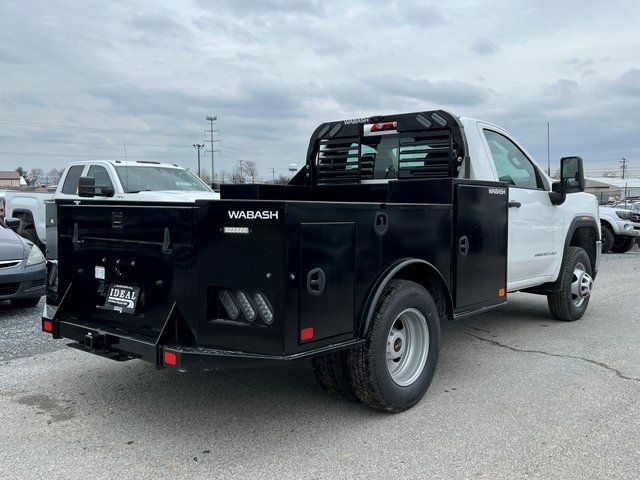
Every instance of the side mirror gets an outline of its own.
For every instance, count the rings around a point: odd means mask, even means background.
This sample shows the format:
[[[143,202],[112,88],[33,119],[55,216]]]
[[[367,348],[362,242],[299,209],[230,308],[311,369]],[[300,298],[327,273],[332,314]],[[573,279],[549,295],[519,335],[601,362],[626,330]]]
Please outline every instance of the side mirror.
[[[552,183],[552,190],[549,194],[552,204],[557,205],[564,203],[567,194],[571,193],[582,192],[585,190],[585,184],[583,163],[583,159],[577,155],[572,157],[565,157],[561,158],[560,181]]]
[[[7,227],[8,228],[14,231],[17,231],[21,224],[21,220],[17,218],[6,218],[5,217],[4,222]]]
[[[585,189],[585,184],[583,163],[583,159],[577,155],[573,157],[565,157],[561,158],[561,185],[563,193],[570,193],[583,192]]]
[[[99,196],[110,197],[114,196],[115,192],[114,188],[109,186],[96,186],[95,182],[95,178],[91,177],[80,177],[78,185],[78,195],[81,197],[92,197]]]
[[[78,196],[83,197],[95,197],[95,178],[89,177],[80,177],[78,183]]]

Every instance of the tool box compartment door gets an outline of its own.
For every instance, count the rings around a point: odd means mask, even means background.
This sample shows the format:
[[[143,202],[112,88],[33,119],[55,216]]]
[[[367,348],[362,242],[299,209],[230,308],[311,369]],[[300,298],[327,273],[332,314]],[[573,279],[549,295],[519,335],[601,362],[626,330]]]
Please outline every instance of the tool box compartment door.
[[[456,262],[455,303],[457,309],[504,300],[506,295],[507,247],[507,188],[500,186],[465,184],[456,184],[456,231],[454,247],[454,257]]]
[[[324,339],[353,331],[354,325],[355,232],[354,223],[302,223],[301,228],[301,243],[299,315],[300,330],[313,328],[313,336],[304,340],[311,341]]]

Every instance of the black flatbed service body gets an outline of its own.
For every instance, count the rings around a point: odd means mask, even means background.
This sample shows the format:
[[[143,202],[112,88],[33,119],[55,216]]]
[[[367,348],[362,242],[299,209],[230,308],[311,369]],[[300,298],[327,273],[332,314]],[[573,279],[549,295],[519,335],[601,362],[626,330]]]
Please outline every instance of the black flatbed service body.
[[[189,204],[115,202],[102,200],[57,201],[48,206],[49,291],[42,329],[75,342],[73,346],[118,360],[140,358],[161,367],[168,366],[187,371],[282,362],[347,349],[365,342],[378,299],[391,279],[407,279],[428,287],[443,318],[460,317],[500,305],[506,302],[508,192],[505,184],[465,179],[461,164],[466,155],[463,132],[455,117],[440,111],[323,124],[313,133],[306,164],[289,185],[222,185],[221,200],[204,200]],[[373,139],[362,133],[366,123],[398,122],[393,126],[400,138],[400,161],[380,178],[362,146]],[[441,161],[436,166],[420,149],[426,144],[431,154],[441,152]],[[403,166],[402,149],[411,141],[408,159]],[[134,301],[134,313],[127,313],[127,298]],[[356,148],[355,160],[348,155]]]

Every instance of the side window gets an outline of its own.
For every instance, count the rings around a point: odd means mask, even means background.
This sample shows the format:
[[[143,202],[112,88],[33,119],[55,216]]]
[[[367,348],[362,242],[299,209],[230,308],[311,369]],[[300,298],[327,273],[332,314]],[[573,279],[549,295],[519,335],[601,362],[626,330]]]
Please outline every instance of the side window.
[[[496,169],[498,174],[499,180],[516,187],[531,189],[542,188],[542,183],[536,168],[526,156],[513,142],[503,135],[490,130],[483,130],[485,137],[490,149]]]
[[[92,165],[88,171],[87,176],[95,179],[95,183],[96,187],[107,187],[114,188],[110,177],[105,167],[98,165]]]
[[[73,195],[77,194],[78,182],[84,168],[84,165],[77,165],[69,168],[62,189],[62,193],[65,194]]]

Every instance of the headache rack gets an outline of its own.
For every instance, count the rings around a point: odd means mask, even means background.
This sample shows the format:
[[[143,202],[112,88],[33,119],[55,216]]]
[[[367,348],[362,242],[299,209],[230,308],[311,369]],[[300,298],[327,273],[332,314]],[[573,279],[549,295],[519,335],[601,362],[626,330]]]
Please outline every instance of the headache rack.
[[[309,185],[350,184],[373,180],[420,178],[440,178],[457,177],[466,155],[466,147],[460,124],[455,116],[439,110],[433,111],[381,116],[326,123],[319,126],[312,136],[309,147],[306,166],[292,183]]]

